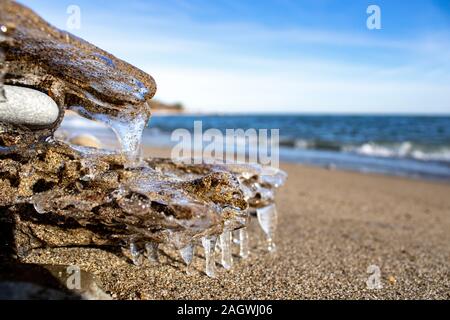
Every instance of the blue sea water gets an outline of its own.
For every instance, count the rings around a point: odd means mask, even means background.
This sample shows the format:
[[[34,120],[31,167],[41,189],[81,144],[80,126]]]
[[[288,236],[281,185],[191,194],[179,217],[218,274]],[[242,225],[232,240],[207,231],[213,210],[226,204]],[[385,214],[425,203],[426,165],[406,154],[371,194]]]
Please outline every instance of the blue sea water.
[[[144,143],[157,146],[171,146],[177,142],[170,139],[171,133],[176,129],[183,128],[193,131],[195,121],[202,121],[203,131],[214,127],[224,133],[226,129],[279,129],[280,137],[280,160],[339,169],[442,180],[450,181],[450,116],[354,116],[332,115],[154,115],[144,136]]]

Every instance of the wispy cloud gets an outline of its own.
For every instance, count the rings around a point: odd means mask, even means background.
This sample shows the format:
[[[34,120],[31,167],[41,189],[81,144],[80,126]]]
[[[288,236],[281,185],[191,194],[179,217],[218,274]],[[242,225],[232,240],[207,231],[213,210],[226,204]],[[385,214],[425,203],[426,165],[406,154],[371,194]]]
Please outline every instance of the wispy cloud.
[[[181,101],[191,108],[209,111],[287,111],[296,112],[450,112],[450,92],[446,85],[450,80],[450,32],[439,25],[421,29],[393,32],[392,25],[375,32],[368,31],[363,24],[357,28],[339,26],[325,21],[323,25],[295,23],[267,23],[273,18],[268,11],[256,19],[246,4],[238,1],[213,2],[193,1],[176,1],[166,2],[130,1],[126,3],[115,3],[112,9],[95,10],[94,2],[80,2],[83,12],[83,28],[77,34],[135,64],[154,76],[159,84],[158,98],[170,101]],[[56,15],[52,8],[42,6],[49,14],[50,20],[64,27],[62,18]],[[241,17],[234,19],[228,17],[229,12],[241,12]],[[330,17],[332,13],[316,12],[317,18]],[[285,8],[295,7],[297,3],[288,3]],[[32,2],[33,7],[39,8],[39,4]],[[361,11],[362,22],[365,12]]]

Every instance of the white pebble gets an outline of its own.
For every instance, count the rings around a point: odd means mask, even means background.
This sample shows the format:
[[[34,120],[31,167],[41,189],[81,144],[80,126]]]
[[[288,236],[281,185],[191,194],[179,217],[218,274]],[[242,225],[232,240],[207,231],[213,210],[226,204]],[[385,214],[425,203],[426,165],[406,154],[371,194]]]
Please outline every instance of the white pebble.
[[[88,134],[80,134],[70,138],[69,142],[76,145],[87,147],[95,148],[99,149],[102,148],[102,143],[95,136]]]
[[[4,87],[6,99],[8,100],[0,102],[0,121],[15,124],[40,126],[51,125],[58,119],[59,109],[54,100],[42,92],[27,88],[7,85],[5,85]]]

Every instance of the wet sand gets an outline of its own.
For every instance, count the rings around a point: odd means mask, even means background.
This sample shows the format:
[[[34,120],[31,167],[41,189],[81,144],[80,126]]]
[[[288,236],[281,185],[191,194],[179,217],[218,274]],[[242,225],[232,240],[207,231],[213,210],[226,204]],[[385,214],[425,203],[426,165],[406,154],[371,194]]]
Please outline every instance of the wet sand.
[[[276,239],[277,251],[274,255],[266,252],[264,238],[254,218],[250,226],[251,248],[251,257],[245,261],[239,258],[235,246],[234,267],[232,271],[226,271],[218,264],[218,279],[210,279],[203,272],[204,264],[203,253],[199,246],[194,261],[194,273],[186,276],[180,256],[169,248],[163,248],[160,266],[153,266],[146,260],[143,267],[136,267],[119,255],[97,249],[50,249],[35,251],[27,258],[27,262],[59,264],[75,264],[96,275],[102,287],[118,299],[364,299],[450,299],[450,184],[321,169],[284,163],[281,167],[289,173],[287,184],[278,193],[279,226]],[[366,283],[370,275],[367,270],[370,265],[379,266],[382,289],[369,289]],[[154,149],[146,151],[154,156],[167,155],[167,151]]]

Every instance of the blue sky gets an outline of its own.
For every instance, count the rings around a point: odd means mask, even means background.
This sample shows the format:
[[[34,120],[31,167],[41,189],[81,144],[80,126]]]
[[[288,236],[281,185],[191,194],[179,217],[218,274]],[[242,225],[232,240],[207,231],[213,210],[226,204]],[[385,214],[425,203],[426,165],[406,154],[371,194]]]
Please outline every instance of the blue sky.
[[[230,112],[370,113],[450,113],[450,1],[416,0],[302,0],[259,1],[227,0],[129,0],[125,1],[97,0],[21,0],[58,28],[67,30],[67,6],[76,4],[81,10],[81,29],[68,30],[146,71],[156,78],[159,89],[156,98],[169,102],[181,102],[194,111]],[[370,30],[366,27],[367,7],[373,3],[381,8],[381,30]]]

